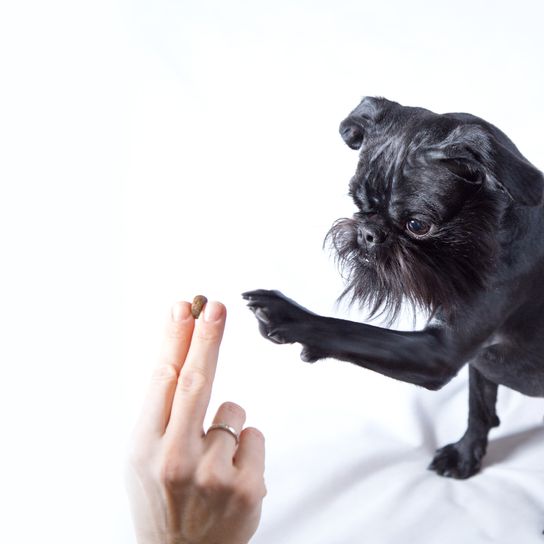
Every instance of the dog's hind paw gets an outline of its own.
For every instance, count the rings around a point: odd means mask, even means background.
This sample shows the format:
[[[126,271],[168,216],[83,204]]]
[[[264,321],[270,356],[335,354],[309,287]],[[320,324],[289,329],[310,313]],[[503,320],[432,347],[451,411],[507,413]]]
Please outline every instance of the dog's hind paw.
[[[438,450],[428,468],[434,471],[441,476],[459,479],[466,479],[477,473],[481,467],[481,462],[485,452],[485,448],[478,444],[469,447],[461,441],[454,444],[450,444]]]

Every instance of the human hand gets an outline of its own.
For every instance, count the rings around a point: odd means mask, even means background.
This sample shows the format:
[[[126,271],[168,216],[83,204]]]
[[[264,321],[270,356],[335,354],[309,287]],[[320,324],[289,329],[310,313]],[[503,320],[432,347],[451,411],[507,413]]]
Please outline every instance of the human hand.
[[[172,308],[172,318],[168,326],[159,363],[153,373],[144,407],[133,434],[128,466],[127,483],[138,544],[246,544],[254,533],[259,523],[262,501],[266,493],[264,481],[264,437],[256,428],[243,428],[246,412],[235,403],[224,403],[218,410],[212,423],[228,424],[239,436],[239,443],[231,433],[220,429],[204,434],[203,424],[210,397],[226,315],[226,308],[220,303],[209,302],[200,318],[195,323],[189,302],[179,302]]]

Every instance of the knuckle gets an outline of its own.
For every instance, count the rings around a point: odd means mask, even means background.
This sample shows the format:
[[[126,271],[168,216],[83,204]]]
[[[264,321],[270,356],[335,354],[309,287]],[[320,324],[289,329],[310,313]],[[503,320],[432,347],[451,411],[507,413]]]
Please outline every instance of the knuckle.
[[[227,416],[231,416],[237,419],[241,419],[245,420],[246,416],[246,412],[242,407],[237,404],[233,402],[227,401],[222,404],[219,409],[218,412],[224,413]]]
[[[247,480],[239,483],[234,490],[234,497],[238,507],[243,510],[250,510],[258,506],[264,497],[265,490],[263,483],[253,480]]]
[[[209,381],[209,377],[202,371],[197,369],[193,369],[181,373],[178,383],[181,390],[193,394],[198,394],[210,386]]]
[[[244,429],[243,433],[247,436],[256,441],[259,441],[263,443],[265,442],[265,438],[263,433],[258,429],[254,427],[248,427]]]
[[[167,488],[178,488],[187,485],[192,479],[192,471],[188,465],[178,456],[169,455],[164,457],[160,465],[159,472],[159,480],[162,485]]]
[[[208,465],[202,465],[197,471],[195,475],[195,486],[203,493],[209,495],[224,495],[232,493],[232,485],[228,478],[225,474],[220,472],[212,466]]]
[[[188,328],[191,324],[191,320],[187,318],[180,321],[172,321],[168,324],[166,332],[166,337],[172,339],[176,340],[187,337]]]
[[[213,323],[204,323],[197,327],[195,334],[196,338],[203,343],[212,344],[218,343],[221,339],[222,335],[222,330],[217,324]]]
[[[167,363],[168,364],[162,364],[157,367],[153,370],[152,376],[152,380],[158,382],[169,381],[173,380],[177,378],[177,369],[175,365]]]

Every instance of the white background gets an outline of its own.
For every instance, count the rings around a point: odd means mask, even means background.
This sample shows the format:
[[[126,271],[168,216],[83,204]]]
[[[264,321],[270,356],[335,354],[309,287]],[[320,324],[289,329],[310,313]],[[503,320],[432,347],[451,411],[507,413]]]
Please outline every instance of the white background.
[[[203,293],[228,304],[229,318],[211,410],[226,398],[240,403],[267,438],[267,478],[269,493],[256,543],[393,543],[409,539],[421,543],[458,537],[467,542],[509,542],[523,530],[526,544],[544,527],[542,465],[541,401],[501,392],[502,448],[495,447],[495,463],[471,482],[449,482],[424,471],[434,448],[461,435],[466,417],[464,374],[440,393],[429,393],[332,360],[308,366],[299,361],[297,346],[279,347],[261,340],[253,317],[245,308],[239,293],[252,288],[277,288],[318,313],[348,315],[333,303],[343,287],[331,257],[322,248],[323,237],[333,221],[354,211],[345,193],[357,157],[339,138],[337,126],[364,95],[377,95],[439,112],[468,110],[500,126],[536,166],[544,168],[541,127],[544,122],[543,5],[541,1],[283,1],[102,1],[5,2],[0,9],[0,223],[2,235],[0,419],[3,438],[0,456],[0,538],[2,542],[108,543],[133,541],[122,481],[124,446],[158,350],[162,327],[172,301]],[[423,531],[430,508],[433,524],[441,515],[440,539]],[[420,492],[414,494],[411,478],[417,478]]]

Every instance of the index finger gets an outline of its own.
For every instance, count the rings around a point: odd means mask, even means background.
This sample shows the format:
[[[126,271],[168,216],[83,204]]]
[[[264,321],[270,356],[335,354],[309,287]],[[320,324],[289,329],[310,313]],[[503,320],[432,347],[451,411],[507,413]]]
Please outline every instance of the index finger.
[[[166,432],[172,436],[175,442],[181,443],[186,440],[188,435],[201,436],[203,423],[207,408],[209,403],[226,316],[226,309],[224,305],[218,302],[208,302],[200,319],[196,321],[190,347],[184,364],[180,373],[172,405],[171,417]]]
[[[137,426],[138,431],[148,440],[152,435],[163,435],[170,416],[173,399],[179,372],[188,352],[194,325],[194,320],[192,316],[190,302],[178,302],[173,306],[170,319],[166,327],[159,363],[153,373],[144,404]]]

